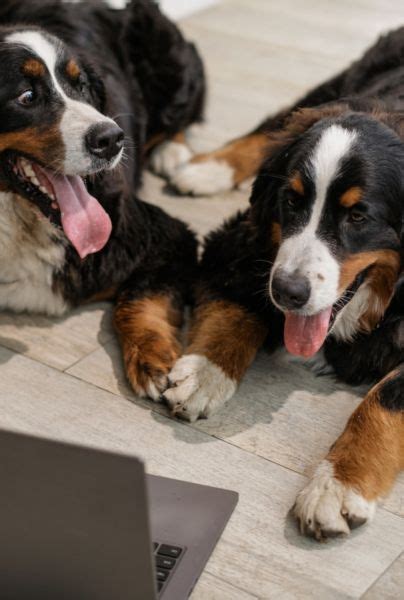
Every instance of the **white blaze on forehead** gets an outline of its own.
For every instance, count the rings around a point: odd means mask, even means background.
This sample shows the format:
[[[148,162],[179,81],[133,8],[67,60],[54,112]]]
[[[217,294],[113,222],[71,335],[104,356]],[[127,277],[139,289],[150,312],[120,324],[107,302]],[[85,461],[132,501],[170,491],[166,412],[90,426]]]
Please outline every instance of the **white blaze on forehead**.
[[[304,309],[307,314],[314,314],[333,304],[338,298],[339,272],[339,266],[326,243],[318,234],[318,229],[324,210],[328,189],[339,173],[342,159],[349,153],[357,136],[355,132],[346,129],[339,125],[331,125],[322,134],[307,164],[307,169],[310,173],[315,187],[315,196],[308,222],[299,233],[285,239],[280,248],[272,271],[271,280],[278,267],[288,274],[293,274],[297,272],[308,279],[311,289],[311,295]]]
[[[56,72],[60,47],[57,40],[48,38],[39,31],[26,30],[12,33],[5,38],[5,42],[22,45],[38,56],[47,67],[54,88],[64,103],[65,107],[59,126],[65,148],[64,170],[66,175],[85,174],[92,169],[92,160],[86,148],[85,137],[91,127],[96,124],[104,122],[114,123],[112,119],[103,115],[92,106],[86,102],[74,100],[66,94],[57,77]],[[123,149],[116,158],[113,166],[118,163],[122,155]]]
[[[346,129],[338,125],[332,125],[325,130],[315,148],[309,163],[309,169],[313,176],[315,187],[315,199],[308,227],[311,229],[317,230],[323,211],[328,189],[330,185],[337,176],[339,172],[341,161],[349,152],[356,138],[356,133]]]
[[[20,44],[35,53],[43,62],[46,66],[52,79],[52,82],[57,91],[65,100],[67,97],[56,77],[56,69],[58,57],[58,53],[57,42],[53,43],[41,33],[37,31],[21,31],[13,33],[6,37],[6,42]]]

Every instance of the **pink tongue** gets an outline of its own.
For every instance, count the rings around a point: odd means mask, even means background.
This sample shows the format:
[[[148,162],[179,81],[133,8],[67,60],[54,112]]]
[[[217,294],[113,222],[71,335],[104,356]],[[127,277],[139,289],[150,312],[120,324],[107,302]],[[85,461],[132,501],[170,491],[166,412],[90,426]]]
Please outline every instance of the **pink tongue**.
[[[313,316],[303,316],[288,312],[285,316],[284,339],[285,345],[288,351],[292,354],[308,358],[314,355],[320,349],[323,344],[327,334],[331,315],[332,307],[330,307]]]
[[[50,171],[44,170],[53,187],[56,199],[61,212],[61,219],[64,232],[83,260],[88,254],[97,252],[105,246],[111,234],[112,226],[109,216],[94,197],[89,194],[81,177],[57,175]]]

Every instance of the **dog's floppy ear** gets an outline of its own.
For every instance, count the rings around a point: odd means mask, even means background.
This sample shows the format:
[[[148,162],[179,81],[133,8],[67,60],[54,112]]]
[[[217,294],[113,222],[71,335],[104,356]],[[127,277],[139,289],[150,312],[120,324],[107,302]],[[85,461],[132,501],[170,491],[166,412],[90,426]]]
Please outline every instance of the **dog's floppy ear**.
[[[273,132],[268,132],[268,138],[267,155],[255,180],[250,198],[252,218],[262,220],[277,220],[277,190],[285,180],[288,167],[289,157],[295,145],[299,143],[301,136],[320,120],[339,116],[351,108],[345,102],[324,105],[316,108],[305,108],[294,111],[285,121],[282,128]]]

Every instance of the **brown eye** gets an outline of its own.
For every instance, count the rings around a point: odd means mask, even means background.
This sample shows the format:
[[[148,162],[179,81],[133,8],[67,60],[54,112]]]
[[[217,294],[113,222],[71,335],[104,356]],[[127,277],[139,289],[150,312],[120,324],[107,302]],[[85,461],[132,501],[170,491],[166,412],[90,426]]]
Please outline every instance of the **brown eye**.
[[[290,208],[296,208],[298,205],[302,200],[302,196],[297,193],[293,190],[288,190],[286,194],[286,199],[287,203]]]
[[[357,210],[353,210],[350,212],[349,219],[350,221],[356,224],[360,224],[365,222],[366,220],[366,216],[361,212]]]
[[[18,98],[17,100],[19,104],[26,106],[28,106],[34,102],[35,96],[34,91],[31,89],[27,89],[29,90],[24,91]]]

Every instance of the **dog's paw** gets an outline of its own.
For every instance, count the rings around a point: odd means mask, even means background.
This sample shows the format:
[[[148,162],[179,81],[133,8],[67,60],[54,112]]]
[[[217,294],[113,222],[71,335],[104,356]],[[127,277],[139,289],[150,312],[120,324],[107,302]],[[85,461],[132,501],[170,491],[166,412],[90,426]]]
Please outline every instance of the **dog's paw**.
[[[313,537],[319,541],[325,541],[329,538],[349,534],[350,530],[365,523],[373,518],[376,507],[376,502],[367,500],[352,488],[346,486],[335,478],[333,474],[333,465],[325,459],[317,468],[313,476],[303,490],[298,494],[293,511],[300,524],[301,533]]]
[[[192,156],[192,153],[186,145],[181,143],[170,141],[165,141],[157,146],[151,154],[150,159],[150,168],[155,173],[166,178],[171,178],[179,167],[190,160]]]
[[[182,194],[189,194],[197,196],[207,196],[216,194],[230,190],[234,187],[233,169],[226,162],[210,159],[201,161],[198,156],[189,162],[178,167],[171,177],[170,182],[177,191]]]
[[[221,407],[234,393],[236,389],[236,383],[226,375],[223,371],[204,356],[195,354],[190,354],[182,357],[178,360],[169,375],[169,388],[165,391],[163,398],[176,416],[192,422],[199,418],[205,418]]]
[[[124,359],[127,377],[135,393],[140,397],[148,397],[155,401],[161,401],[161,395],[169,384],[168,375],[179,355],[179,347],[176,341],[156,336],[143,344],[126,344],[124,350]]]

